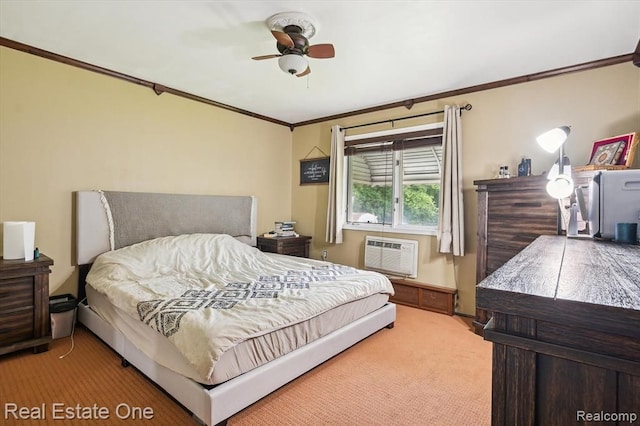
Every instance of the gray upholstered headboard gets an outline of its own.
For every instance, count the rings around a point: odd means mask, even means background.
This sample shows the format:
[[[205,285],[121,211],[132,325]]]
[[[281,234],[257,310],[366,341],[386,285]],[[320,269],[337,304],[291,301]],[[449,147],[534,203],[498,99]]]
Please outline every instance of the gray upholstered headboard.
[[[231,235],[252,246],[256,246],[257,198],[252,196],[218,196],[100,191],[77,191],[76,196],[76,259],[78,265],[91,264],[96,256],[104,252],[158,237],[195,233],[222,233]]]

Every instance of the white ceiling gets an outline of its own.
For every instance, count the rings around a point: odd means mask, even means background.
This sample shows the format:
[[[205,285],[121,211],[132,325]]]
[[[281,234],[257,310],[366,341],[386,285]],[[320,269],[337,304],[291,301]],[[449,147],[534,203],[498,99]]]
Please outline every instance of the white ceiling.
[[[300,1],[56,0],[0,0],[0,35],[12,40],[288,123],[296,123],[361,109],[631,53],[640,39],[640,1],[459,0],[455,1]],[[276,43],[265,22],[271,15],[289,11],[303,12],[315,18],[317,31],[310,44],[333,43],[337,54],[334,59],[309,59],[312,74],[299,78],[286,74],[278,68],[277,59],[254,61],[250,57],[276,53]]]

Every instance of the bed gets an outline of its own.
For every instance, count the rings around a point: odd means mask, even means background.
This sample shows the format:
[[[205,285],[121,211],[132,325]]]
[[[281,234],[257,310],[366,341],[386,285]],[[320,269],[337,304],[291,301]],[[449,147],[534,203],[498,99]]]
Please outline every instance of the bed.
[[[208,425],[224,424],[229,417],[352,345],[383,328],[392,328],[395,320],[395,305],[387,301],[393,289],[386,278],[376,273],[315,260],[263,253],[256,249],[256,198],[245,196],[218,196],[95,191],[75,192],[77,263],[80,267],[79,298],[87,298],[79,307],[79,321],[191,412],[199,421]],[[211,331],[218,329],[243,331],[242,335],[235,332],[219,337]]]

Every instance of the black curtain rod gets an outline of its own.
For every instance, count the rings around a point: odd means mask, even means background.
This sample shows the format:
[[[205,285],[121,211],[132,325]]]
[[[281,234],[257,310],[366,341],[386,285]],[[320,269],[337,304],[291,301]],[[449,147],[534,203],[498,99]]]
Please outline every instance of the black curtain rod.
[[[444,113],[444,109],[440,111],[437,111],[426,113],[405,117],[385,120],[346,127],[342,127],[341,130],[346,130],[354,128],[386,123],[409,119],[437,114]],[[469,111],[473,108],[471,104],[466,104],[465,106],[461,107],[461,110]]]

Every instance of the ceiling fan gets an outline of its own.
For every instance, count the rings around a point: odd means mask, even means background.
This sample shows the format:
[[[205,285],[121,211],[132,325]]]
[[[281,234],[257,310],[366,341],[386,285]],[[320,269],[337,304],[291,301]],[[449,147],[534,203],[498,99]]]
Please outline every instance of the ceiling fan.
[[[277,42],[276,47],[280,53],[253,57],[254,60],[272,59],[277,57],[279,66],[284,72],[301,77],[311,73],[306,57],[319,59],[335,57],[335,50],[333,44],[322,44],[310,45],[308,40],[316,33],[316,27],[308,15],[296,12],[287,12],[274,15],[267,20],[267,24]]]

